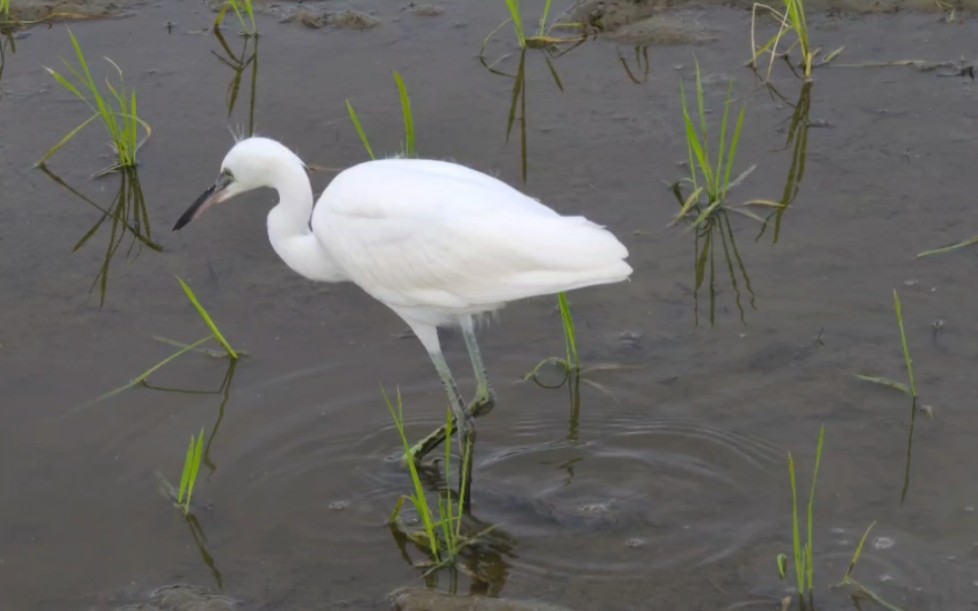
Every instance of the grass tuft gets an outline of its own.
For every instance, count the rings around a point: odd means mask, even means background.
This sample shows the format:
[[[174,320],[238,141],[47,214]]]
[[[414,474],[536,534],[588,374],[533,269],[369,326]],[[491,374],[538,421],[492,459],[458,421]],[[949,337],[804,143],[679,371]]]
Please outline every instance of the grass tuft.
[[[696,121],[690,111],[684,84],[680,81],[680,89],[690,174],[689,180],[693,190],[678,213],[676,219],[684,218],[694,208],[700,212],[691,225],[697,226],[725,203],[729,189],[740,181],[743,176],[732,183],[730,179],[741,134],[746,109],[742,105],[728,145],[730,110],[733,103],[733,80],[729,84],[721,121],[715,161],[710,152],[710,132],[707,125],[703,88],[700,67],[697,60],[695,64]]]
[[[751,30],[751,43],[752,55],[749,65],[756,69],[758,58],[767,53],[770,57],[767,77],[769,81],[775,58],[779,56],[777,49],[784,36],[791,32],[795,34],[795,42],[781,55],[787,58],[793,48],[798,47],[802,56],[800,64],[806,81],[810,81],[814,64],[814,59],[818,51],[811,48],[808,33],[806,13],[803,0],[784,0],[784,8],[783,12],[763,3],[755,2],[752,7]],[[756,44],[755,32],[756,20],[758,9],[766,10],[774,16],[779,23],[779,31],[762,46]],[[824,63],[831,61],[842,51],[841,47],[828,56]],[[794,69],[789,60],[789,65]]]
[[[431,560],[426,565],[426,575],[444,567],[453,566],[463,548],[474,543],[493,527],[486,529],[472,537],[462,535],[462,502],[455,499],[450,488],[438,495],[436,509],[432,509],[415,461],[407,460],[412,482],[413,493],[399,497],[388,523],[425,551]],[[403,404],[399,389],[396,396],[396,406],[382,388],[383,397],[400,436],[406,454],[410,453],[411,445],[407,438],[404,426]],[[446,417],[446,432],[444,462],[444,477],[446,482],[451,481],[453,421],[450,411]],[[410,501],[422,524],[421,532],[406,529],[399,518],[405,501]],[[459,484],[459,499],[467,498],[469,483],[467,476],[472,454],[470,446],[462,448],[463,461],[462,478]]]
[[[799,521],[799,510],[795,463],[793,457],[789,451],[788,457],[789,475],[792,498],[792,534],[794,569],[800,603],[804,606],[806,593],[808,600],[808,605],[813,607],[814,573],[814,503],[817,480],[823,449],[825,428],[824,424],[820,429],[812,478],[807,507],[807,520],[806,541],[802,540]],[[779,573],[786,574],[787,570],[782,570],[783,562],[779,557]]]
[[[105,82],[106,93],[102,91],[92,75],[78,40],[69,28],[69,34],[78,64],[74,66],[66,60],[62,60],[71,79],[50,68],[44,67],[60,85],[82,101],[93,111],[93,115],[72,130],[42,156],[36,165],[43,165],[86,126],[98,118],[110,136],[112,146],[118,157],[118,163],[106,171],[136,166],[137,160],[137,151],[151,134],[151,127],[138,116],[136,91],[126,87],[123,71],[112,59],[104,58],[115,70],[118,76],[118,84],[114,86],[108,78]],[[147,133],[143,140],[139,140],[140,127]]]

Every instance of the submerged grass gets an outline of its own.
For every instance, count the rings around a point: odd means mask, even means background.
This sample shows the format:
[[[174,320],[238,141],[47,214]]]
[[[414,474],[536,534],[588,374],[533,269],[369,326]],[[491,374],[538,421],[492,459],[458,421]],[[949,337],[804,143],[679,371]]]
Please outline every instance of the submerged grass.
[[[104,58],[115,70],[118,76],[118,84],[114,86],[108,78],[105,82],[106,93],[102,91],[92,75],[78,40],[69,28],[68,31],[78,64],[77,68],[66,60],[62,60],[71,79],[50,68],[44,67],[59,84],[86,104],[93,112],[92,116],[73,129],[43,155],[36,165],[43,165],[56,153],[89,124],[98,118],[110,136],[112,146],[118,156],[118,163],[101,173],[134,166],[137,162],[137,151],[151,134],[151,127],[138,116],[136,91],[127,88],[122,69],[109,57]],[[146,136],[140,141],[140,127],[146,132]]]

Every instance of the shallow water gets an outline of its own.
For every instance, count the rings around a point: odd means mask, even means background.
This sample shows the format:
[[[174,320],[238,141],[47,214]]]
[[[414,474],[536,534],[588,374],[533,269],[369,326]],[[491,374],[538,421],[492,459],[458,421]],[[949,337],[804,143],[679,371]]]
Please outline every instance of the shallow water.
[[[565,392],[518,381],[540,359],[564,350],[554,299],[537,299],[507,307],[483,335],[482,346],[500,398],[495,411],[479,422],[472,515],[496,527],[456,589],[589,609],[773,609],[786,593],[773,558],[791,551],[787,450],[795,455],[806,492],[820,423],[827,429],[817,494],[815,531],[818,608],[851,608],[845,591],[828,587],[842,576],[864,527],[878,521],[855,575],[883,598],[906,609],[978,609],[978,527],[973,373],[978,335],[970,277],[978,268],[972,249],[918,260],[914,253],[974,235],[973,167],[978,151],[978,93],[972,80],[908,67],[843,67],[848,64],[910,59],[952,63],[971,52],[977,25],[966,17],[948,25],[931,14],[812,18],[812,38],[827,50],[847,45],[835,66],[819,68],[812,91],[805,174],[797,197],[783,218],[777,244],[750,219],[730,215],[749,290],[737,265],[740,310],[724,258],[716,259],[714,325],[706,285],[694,299],[694,234],[667,225],[677,206],[667,186],[686,172],[678,81],[692,82],[694,53],[703,68],[709,106],[719,109],[730,77],[748,110],[737,167],[758,166],[731,197],[780,199],[793,154],[784,147],[793,108],[758,85],[742,64],[748,51],[749,12],[714,7],[697,11],[695,21],[712,43],[649,47],[649,78],[636,85],[623,70],[614,44],[598,38],[556,60],[565,91],[558,92],[540,55],[527,56],[528,191],[564,213],[582,213],[612,229],[629,246],[635,274],[630,283],[571,294],[584,362],[610,365],[588,374],[577,413]],[[188,582],[222,590],[252,609],[385,608],[387,591],[422,583],[419,570],[406,563],[384,522],[410,479],[391,459],[400,444],[377,387],[401,388],[411,437],[421,436],[443,418],[441,389],[423,351],[395,316],[350,285],[319,286],[292,275],[268,247],[263,220],[271,194],[249,194],[174,235],[169,226],[214,176],[230,142],[227,125],[248,126],[249,71],[230,120],[226,104],[234,72],[214,55],[223,49],[207,28],[214,14],[196,2],[147,2],[123,19],[72,24],[91,62],[106,54],[121,64],[154,131],[138,168],[154,239],[164,250],[128,254],[128,237],[112,260],[102,307],[97,278],[109,239],[107,226],[71,252],[102,214],[30,165],[88,114],[42,70],[72,53],[63,25],[34,28],[8,53],[0,87],[0,388],[3,396],[0,450],[0,609],[109,609],[145,599],[160,585]],[[411,92],[421,154],[457,160],[520,184],[519,136],[504,139],[513,82],[478,65],[481,39],[505,17],[503,3],[446,4],[435,17],[364,1],[380,25],[366,31],[315,29],[262,16],[254,116],[257,132],[284,140],[310,164],[341,169],[366,158],[343,103],[353,101],[376,150],[397,151],[402,132],[392,69],[402,73]],[[153,336],[191,341],[207,333],[172,275],[187,278],[232,342],[250,353],[236,366],[224,406],[222,394],[178,394],[135,388],[92,406],[88,401],[123,383],[174,351]],[[112,204],[120,177],[90,178],[111,161],[101,132],[93,126],[53,157],[51,171],[102,206]],[[158,494],[155,470],[176,479],[189,434],[219,422],[195,496],[205,554],[181,516]],[[905,379],[891,297],[894,287],[901,295],[921,398],[936,417],[917,416],[907,499],[902,503],[910,401],[894,391],[852,379],[857,371]],[[152,376],[154,385],[217,390],[226,376],[226,361],[190,354]],[[514,45],[505,36],[489,48],[505,70],[515,69]],[[792,104],[802,88],[779,64],[774,82]],[[462,343],[449,335],[446,349],[459,374],[467,371]],[[316,172],[317,192],[332,174]]]

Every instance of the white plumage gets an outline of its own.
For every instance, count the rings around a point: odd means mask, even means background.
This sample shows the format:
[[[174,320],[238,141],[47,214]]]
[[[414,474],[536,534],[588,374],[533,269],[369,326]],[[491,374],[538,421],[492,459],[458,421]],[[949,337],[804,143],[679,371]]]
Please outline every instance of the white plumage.
[[[279,202],[268,215],[269,239],[278,255],[297,273],[318,281],[351,281],[396,312],[412,328],[426,348],[444,382],[460,429],[466,431],[471,410],[494,401],[473,334],[472,315],[495,310],[514,300],[625,280],[633,269],[624,261],[629,252],[609,231],[581,216],[565,217],[492,176],[450,162],[415,159],[387,159],[362,163],[337,174],[313,208],[313,193],[301,159],[278,142],[264,138],[248,138],[237,143],[225,157],[218,181],[177,221],[177,230],[213,205],[252,188],[269,187],[278,190]],[[477,398],[468,409],[463,403],[442,355],[436,328],[448,325],[461,325],[478,379]]]

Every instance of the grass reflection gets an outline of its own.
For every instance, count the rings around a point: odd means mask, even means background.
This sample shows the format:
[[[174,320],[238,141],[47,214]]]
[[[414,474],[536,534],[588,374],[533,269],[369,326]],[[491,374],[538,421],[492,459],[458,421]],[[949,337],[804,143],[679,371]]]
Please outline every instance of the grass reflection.
[[[143,246],[159,253],[163,248],[153,240],[147,206],[136,167],[121,168],[117,173],[119,185],[108,207],[104,207],[69,184],[45,165],[38,168],[52,181],[99,212],[100,216],[73,246],[72,251],[77,252],[104,228],[108,235],[101,264],[92,284],[91,291],[98,287],[100,308],[104,305],[107,293],[109,277],[113,260],[121,252],[125,252],[125,258],[134,260],[142,251]],[[128,245],[124,248],[128,238]]]
[[[233,75],[228,87],[227,106],[229,119],[233,113],[241,92],[241,88],[246,72],[249,73],[248,121],[245,136],[254,136],[255,110],[258,68],[258,52],[259,36],[244,36],[241,51],[237,53],[233,51],[219,28],[214,28],[213,33],[221,47],[221,53],[211,50],[212,54],[232,71]]]
[[[794,110],[789,122],[786,139],[785,150],[791,150],[791,161],[779,207],[768,216],[757,237],[758,239],[764,235],[769,224],[774,224],[772,243],[777,243],[780,237],[783,217],[798,195],[805,172],[807,155],[808,133],[810,125],[809,119],[811,104],[812,82],[805,82],[801,87],[798,99],[793,105]],[[771,88],[772,93],[778,96],[787,103],[791,103],[775,90]]]
[[[650,73],[650,64],[647,44],[635,44],[633,48],[635,71],[629,64],[629,60],[622,54],[621,47],[616,47],[616,51],[619,61],[623,68],[629,80],[636,84],[644,84],[647,80]]]

